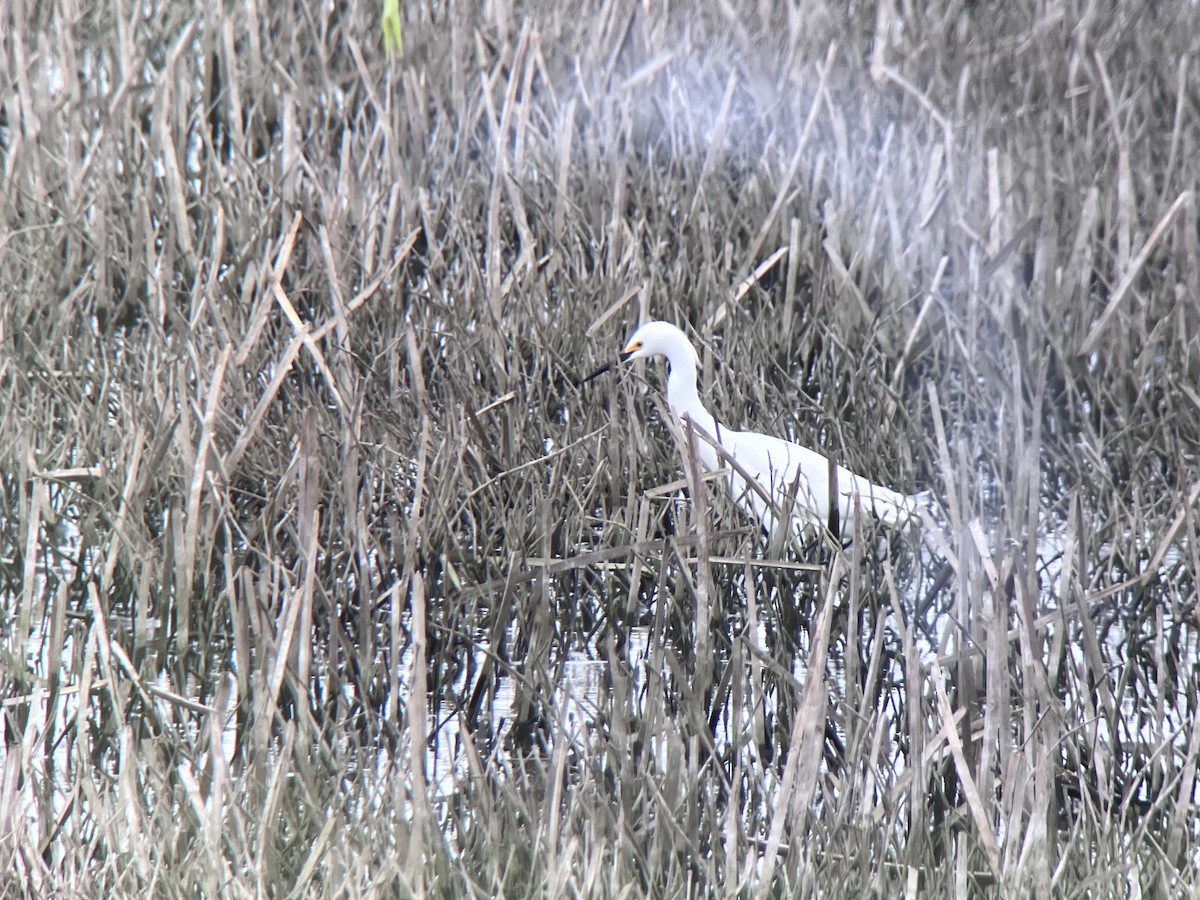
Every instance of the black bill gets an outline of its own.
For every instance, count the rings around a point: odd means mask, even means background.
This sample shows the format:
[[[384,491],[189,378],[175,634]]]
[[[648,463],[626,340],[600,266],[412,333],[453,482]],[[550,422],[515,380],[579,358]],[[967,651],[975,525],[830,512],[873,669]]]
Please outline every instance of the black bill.
[[[612,360],[602,365],[590,374],[578,382],[578,386],[582,387],[601,375],[606,373],[613,369],[615,364]]]

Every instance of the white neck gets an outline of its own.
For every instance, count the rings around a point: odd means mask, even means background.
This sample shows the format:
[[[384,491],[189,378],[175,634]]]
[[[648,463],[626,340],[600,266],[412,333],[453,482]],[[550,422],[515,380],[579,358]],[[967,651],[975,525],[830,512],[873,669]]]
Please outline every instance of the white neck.
[[[703,405],[697,391],[697,374],[695,362],[690,353],[683,352],[673,354],[668,358],[670,369],[666,390],[668,404],[674,414],[682,418],[686,415],[699,428],[715,438],[717,432],[717,426],[714,418]]]

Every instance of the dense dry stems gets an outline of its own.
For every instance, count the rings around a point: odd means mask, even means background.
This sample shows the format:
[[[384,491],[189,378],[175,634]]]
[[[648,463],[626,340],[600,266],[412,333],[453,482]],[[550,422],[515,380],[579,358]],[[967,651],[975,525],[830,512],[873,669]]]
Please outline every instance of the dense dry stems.
[[[273,4],[131,7],[0,4],[0,566],[4,735],[0,822],[6,893],[43,895],[834,896],[1162,894],[1196,888],[1197,656],[1198,240],[1197,12],[1192,5],[878,5],[856,11],[815,2],[744,10],[614,2],[581,16],[548,4],[405,5],[403,60],[387,61],[374,8]],[[654,368],[576,386],[649,313],[699,333],[706,394],[719,419],[813,444],[876,481],[940,496],[946,520],[926,538],[941,549],[955,579],[926,607],[918,541],[805,548],[790,568],[759,564],[765,546],[719,490],[706,488],[665,431]],[[599,684],[580,689],[580,660],[597,660]]]

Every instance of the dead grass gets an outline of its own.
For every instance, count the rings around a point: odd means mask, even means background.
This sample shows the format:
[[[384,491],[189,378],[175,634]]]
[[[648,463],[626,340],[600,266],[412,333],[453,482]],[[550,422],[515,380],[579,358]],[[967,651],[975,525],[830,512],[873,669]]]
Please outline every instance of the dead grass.
[[[0,678],[5,700],[0,835],[5,896],[1186,896],[1196,889],[1197,525],[1199,414],[1197,14],[1192,4],[1095,6],[1067,1],[1014,7],[968,4],[664,9],[618,2],[578,15],[549,4],[404,5],[404,58],[388,62],[375,9],[324,5],[0,6],[6,37],[0,52]],[[762,546],[718,491],[702,491],[662,426],[658,371],[575,386],[646,314],[688,324],[702,338],[706,395],[720,418],[818,445],[856,470],[904,490],[932,488],[948,512],[936,537],[956,576],[930,611],[916,611],[917,545],[806,548],[790,569],[760,565]],[[573,654],[604,661],[596,694],[580,707],[566,673]]]

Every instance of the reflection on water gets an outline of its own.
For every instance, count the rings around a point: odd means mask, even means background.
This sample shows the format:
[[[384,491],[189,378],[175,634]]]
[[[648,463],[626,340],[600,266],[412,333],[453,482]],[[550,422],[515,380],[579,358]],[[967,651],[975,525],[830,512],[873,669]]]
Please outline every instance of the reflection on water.
[[[653,635],[669,645],[676,633],[646,624],[660,611],[653,609],[614,639],[615,625],[599,632],[606,636],[573,647],[555,667],[539,668],[539,660],[497,661],[504,654],[481,635],[472,646],[473,665],[462,666],[457,682],[432,703],[424,761],[434,803],[451,799],[472,775],[472,756],[494,772],[508,772],[512,748],[528,740],[530,696],[536,696],[537,728],[550,742],[566,741],[582,755],[595,752],[597,730],[611,730],[613,715],[641,716],[650,691],[668,692],[678,686]],[[1148,612],[1136,608],[1146,595],[1118,588],[1141,576],[1164,591],[1188,592],[1192,577],[1181,545],[1148,538],[1116,548],[1107,543],[1086,554],[1086,579],[1076,571],[1081,564],[1078,537],[1063,528],[1037,540],[1035,627],[1046,653],[1057,644],[1063,652],[1062,664],[1083,672],[1096,668],[1090,653],[1110,662],[1111,683],[1106,686],[1120,718],[1105,717],[1100,708],[1077,711],[1101,742],[1143,746],[1152,754],[1167,746],[1185,755],[1189,733],[1188,693],[1163,674],[1162,650],[1183,625],[1165,603]],[[34,681],[3,701],[6,710],[21,710],[25,730],[0,751],[0,768],[18,747],[22,764],[38,777],[23,779],[15,809],[25,810],[29,840],[36,841],[43,828],[36,815],[46,808],[34,794],[37,784],[54,783],[86,763],[86,748],[59,740],[51,753],[30,752],[45,735],[64,735],[80,712],[81,678],[89,678],[88,703],[114,679],[124,683],[120,696],[155,707],[162,721],[177,721],[182,706],[200,715],[191,721],[223,722],[220,738],[194,759],[178,758],[176,775],[198,805],[206,802],[199,788],[206,766],[228,767],[236,756],[238,689],[236,675],[226,670],[220,690],[211,686],[203,695],[220,698],[217,707],[200,704],[196,690],[181,690],[162,673],[153,683],[129,684],[137,670],[123,648],[146,645],[156,639],[158,622],[139,624],[125,616],[91,617],[74,617],[57,636],[48,618],[38,623],[24,649]],[[836,742],[856,713],[848,707],[847,665],[878,656],[876,681],[897,696],[891,708],[903,709],[906,678],[905,647],[908,639],[926,678],[936,664],[948,670],[965,655],[982,656],[984,648],[971,642],[980,631],[961,621],[957,599],[961,586],[954,581],[932,598],[926,595],[943,563],[920,545],[921,565],[887,572],[897,585],[897,601],[861,619],[851,647],[844,622],[834,636],[826,668],[830,713],[828,739]],[[722,666],[778,659],[779,613],[795,601],[779,584],[756,596],[757,615],[747,617],[745,596],[733,597],[716,629],[734,643],[723,649]],[[743,709],[738,722],[728,704],[713,720],[713,739],[719,754],[735,743],[744,748],[752,717],[774,717],[778,695],[760,690],[753,710]],[[788,657],[793,691],[799,692],[807,680],[811,614],[788,634],[795,651]],[[399,710],[405,710],[414,661],[411,647],[399,661]],[[60,641],[58,671],[75,675],[51,696],[49,676],[54,641]],[[1009,642],[1021,642],[1021,620],[1009,585]],[[1179,668],[1198,665],[1195,641],[1177,648]],[[894,779],[905,773],[905,753],[893,746],[887,763]],[[69,790],[54,793],[54,814],[62,816],[71,800]],[[991,550],[997,577],[1009,571],[1002,550]],[[121,724],[120,745],[133,754],[129,724]],[[1117,585],[1082,595],[1080,583]],[[476,709],[455,706],[447,697],[471,698]],[[490,665],[492,678],[468,682]],[[675,603],[671,597],[657,596],[650,605]],[[840,609],[850,602],[843,589],[836,600]],[[1061,699],[1068,711],[1077,700],[1069,694]],[[741,580],[739,590],[763,591]],[[694,610],[671,610],[683,620]],[[517,636],[509,632],[504,643],[513,647]],[[483,697],[472,697],[486,680]]]
[[[1038,586],[1033,627],[1044,653],[1061,646],[1063,664],[1082,672],[1094,666],[1080,629],[1096,627],[1096,646],[1104,659],[1114,661],[1112,691],[1123,719],[1118,724],[1101,717],[1095,723],[1095,739],[1159,747],[1166,743],[1184,753],[1188,736],[1185,692],[1121,691],[1115,664],[1129,658],[1129,646],[1138,641],[1153,643],[1178,626],[1165,606],[1147,620],[1119,607],[1116,590],[1063,598],[1064,584],[1079,595],[1081,578],[1067,569],[1073,554],[1078,554],[1078,541],[1064,529],[1039,537],[1033,583]],[[831,728],[837,731],[853,713],[846,712],[848,655],[858,651],[861,660],[870,659],[875,642],[884,642],[877,682],[900,695],[905,692],[905,637],[909,639],[926,678],[936,666],[947,672],[965,657],[976,657],[983,666],[986,648],[975,642],[983,630],[959,619],[958,586],[953,580],[932,597],[928,595],[944,563],[921,545],[921,566],[894,574],[900,603],[876,612],[857,633],[858,648],[845,647],[845,632],[835,635],[827,664]],[[615,673],[609,647],[590,644],[573,649],[562,664],[551,697],[540,697],[552,720],[547,726],[553,740],[566,739],[584,752],[593,726],[608,727],[607,718],[621,709],[636,717],[644,707],[645,691],[671,684],[660,654],[653,653],[651,625],[628,627]],[[480,736],[468,734],[459,711],[445,710],[432,733],[426,764],[438,796],[449,797],[468,771],[463,742]],[[501,760],[515,725],[521,722],[520,692],[511,673],[498,668],[487,738],[473,744]],[[743,644],[742,661],[772,658],[772,635],[780,626],[771,613],[782,601],[778,594],[758,598],[759,612],[752,632],[737,613],[723,625],[725,632]],[[1159,583],[1181,587],[1190,577],[1180,545],[1138,541],[1143,567],[1153,562]],[[1090,554],[1088,583],[1119,584],[1128,580],[1129,561],[1117,559],[1112,545],[1105,544]],[[1010,658],[1020,660],[1023,627],[1012,582],[1002,585],[995,595],[1008,603]],[[809,635],[802,630],[792,636],[800,650],[790,660],[796,691],[806,683]],[[716,718],[713,736],[718,752],[742,731],[746,723],[729,722],[727,708]],[[1012,577],[1012,567],[1001,550],[989,550],[997,578]],[[904,756],[899,752],[888,764],[897,779],[904,773]],[[1186,666],[1198,664],[1195,644],[1181,649]],[[479,667],[492,648],[482,642],[476,646]],[[773,696],[764,693],[762,714],[772,715]],[[1145,716],[1146,703],[1164,708],[1161,716]],[[1076,610],[1081,603],[1090,611],[1090,619],[1082,620]],[[839,595],[839,607],[848,601]]]

